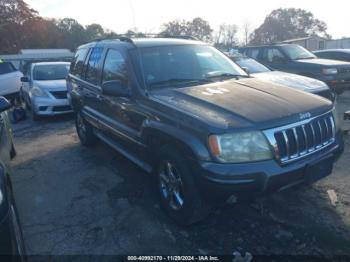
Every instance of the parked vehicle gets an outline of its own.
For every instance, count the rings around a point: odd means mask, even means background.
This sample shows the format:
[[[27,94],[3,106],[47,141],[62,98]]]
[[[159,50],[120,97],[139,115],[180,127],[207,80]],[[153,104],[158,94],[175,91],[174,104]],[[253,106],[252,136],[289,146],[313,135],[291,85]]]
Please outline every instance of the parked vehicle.
[[[316,56],[320,58],[336,60],[350,62],[350,49],[327,49],[325,50],[320,50],[312,52],[316,55]]]
[[[155,38],[149,39],[133,39],[121,37],[117,40],[107,40],[89,43],[78,48],[67,79],[67,84],[76,118],[77,133],[83,145],[92,146],[100,139],[147,171],[155,173],[161,206],[170,217],[180,224],[190,224],[201,219],[210,211],[210,207],[226,200],[284,189],[298,183],[315,181],[331,174],[334,162],[343,150],[343,140],[332,101],[316,96],[249,77],[241,68],[218,50],[202,42],[180,39]]]
[[[14,255],[18,256],[19,260],[24,260],[25,251],[21,228],[19,219],[16,208],[11,182],[11,172],[9,166],[10,159],[14,157],[16,153],[13,142],[12,133],[8,116],[6,111],[12,106],[4,97],[0,97],[0,255]]]
[[[34,121],[36,120],[41,116],[49,116],[70,113],[72,110],[67,97],[67,92],[66,79],[69,69],[70,63],[64,62],[41,62],[37,63],[32,63],[25,77],[22,78],[23,85],[21,92],[26,105],[31,110]]]
[[[274,83],[293,88],[318,95],[328,99],[334,102],[335,98],[334,92],[323,82],[316,79],[294,74],[279,71],[275,71],[271,70],[265,66],[253,59],[245,56],[239,53],[235,53],[233,54],[229,54],[229,57],[243,69],[253,77],[262,80],[274,82]]]
[[[340,95],[345,90],[350,88],[350,63],[333,60],[317,58],[315,55],[299,45],[291,44],[275,44],[271,45],[250,47],[240,48],[239,51],[244,54],[252,58],[273,69],[306,76],[320,80],[327,83],[328,86],[333,89]]]
[[[17,97],[18,97],[21,86],[21,80],[20,80],[23,75],[23,74],[16,69],[10,62],[5,62],[1,60],[0,61],[0,96],[4,96],[11,100]]]

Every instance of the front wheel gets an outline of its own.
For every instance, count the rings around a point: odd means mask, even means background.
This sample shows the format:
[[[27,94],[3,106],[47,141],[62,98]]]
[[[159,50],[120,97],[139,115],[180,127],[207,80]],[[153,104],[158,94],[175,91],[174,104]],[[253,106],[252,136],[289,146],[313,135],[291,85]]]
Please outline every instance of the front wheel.
[[[203,200],[196,186],[194,178],[187,161],[180,152],[174,151],[174,147],[168,147],[160,152],[161,159],[157,171],[157,182],[161,206],[168,215],[177,223],[183,225],[189,225],[199,221],[209,214],[210,209],[208,204]]]
[[[93,131],[93,127],[83,118],[80,112],[79,111],[76,115],[76,127],[77,133],[81,142],[84,146],[91,146],[95,145],[97,141],[97,137],[95,135]]]

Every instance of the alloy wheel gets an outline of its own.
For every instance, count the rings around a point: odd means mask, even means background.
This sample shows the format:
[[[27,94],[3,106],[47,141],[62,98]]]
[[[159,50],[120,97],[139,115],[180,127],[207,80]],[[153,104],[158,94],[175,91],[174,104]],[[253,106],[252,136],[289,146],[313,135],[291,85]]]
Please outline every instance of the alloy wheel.
[[[182,208],[184,204],[184,196],[183,183],[179,172],[171,162],[165,161],[161,166],[159,173],[160,184],[160,188],[161,194],[165,201],[167,202],[168,206],[174,210],[178,210]]]

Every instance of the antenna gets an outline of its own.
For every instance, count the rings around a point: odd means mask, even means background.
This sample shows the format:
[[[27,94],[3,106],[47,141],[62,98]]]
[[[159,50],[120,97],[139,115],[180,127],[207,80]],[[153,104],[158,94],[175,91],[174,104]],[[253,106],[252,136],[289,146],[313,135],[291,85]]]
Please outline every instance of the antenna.
[[[129,0],[130,7],[132,16],[133,24],[133,30],[136,32],[137,29],[136,24],[135,12],[133,2],[133,0]]]

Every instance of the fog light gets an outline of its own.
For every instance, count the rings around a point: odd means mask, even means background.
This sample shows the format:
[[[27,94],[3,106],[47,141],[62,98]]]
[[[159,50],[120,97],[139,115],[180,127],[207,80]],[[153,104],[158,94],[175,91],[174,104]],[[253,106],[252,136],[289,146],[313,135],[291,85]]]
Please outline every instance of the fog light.
[[[40,106],[39,109],[39,111],[46,111],[48,107],[46,106]]]

